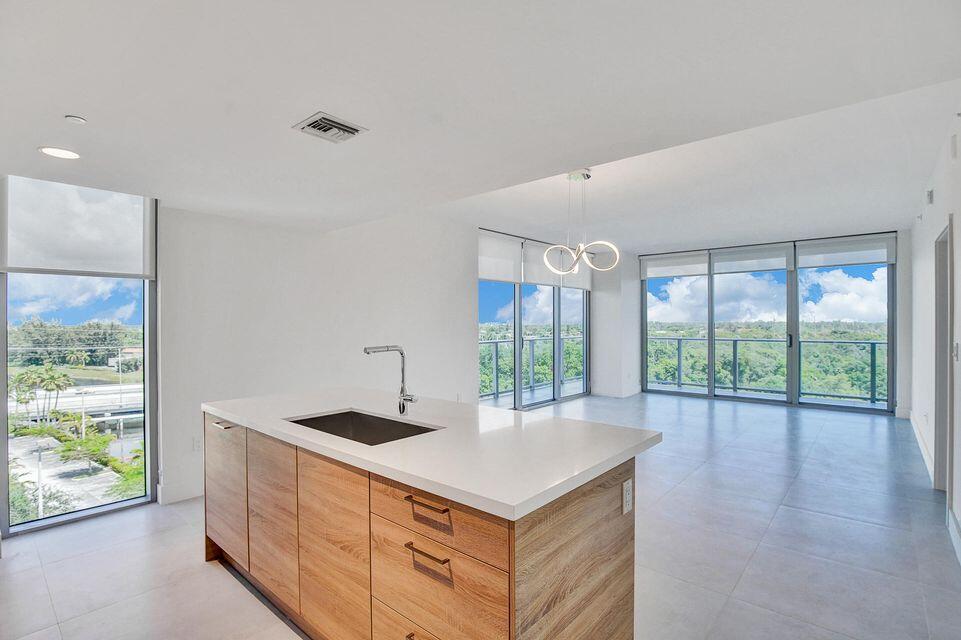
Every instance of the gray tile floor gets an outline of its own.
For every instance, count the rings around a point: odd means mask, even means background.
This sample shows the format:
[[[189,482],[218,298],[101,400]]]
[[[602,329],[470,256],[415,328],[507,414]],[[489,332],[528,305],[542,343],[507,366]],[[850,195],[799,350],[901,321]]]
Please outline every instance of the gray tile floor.
[[[932,491],[909,425],[887,417],[652,395],[618,400],[591,396],[538,411],[664,431],[664,442],[637,460],[637,499],[636,638],[664,640],[839,639],[961,639],[961,573],[945,529],[943,494]],[[0,560],[0,640],[112,639],[116,638],[280,640],[299,637],[218,564],[202,562],[202,500],[167,506],[150,505],[4,541],[4,558]]]
[[[909,422],[884,416],[649,394],[625,399],[590,397],[538,410],[559,415],[661,430],[665,440],[637,459],[637,572],[636,639],[680,640],[821,639],[961,639],[961,571],[945,526],[944,493],[933,491]]]

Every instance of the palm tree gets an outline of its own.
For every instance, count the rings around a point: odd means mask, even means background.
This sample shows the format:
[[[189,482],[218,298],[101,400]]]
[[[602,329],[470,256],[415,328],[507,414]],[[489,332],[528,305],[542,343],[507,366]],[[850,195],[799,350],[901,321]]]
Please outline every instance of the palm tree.
[[[36,397],[35,384],[28,370],[24,370],[11,377],[8,384],[8,396],[15,401],[15,417],[19,417],[21,405],[27,407]]]
[[[44,417],[48,417],[51,411],[55,411],[58,405],[60,392],[65,390],[73,386],[73,379],[66,373],[56,370],[51,362],[47,362],[42,369],[38,372],[39,382],[37,386],[47,393],[44,410]],[[54,394],[52,407],[50,403],[50,393]]]
[[[90,356],[85,350],[76,350],[67,354],[66,359],[69,364],[82,368],[90,361]]]

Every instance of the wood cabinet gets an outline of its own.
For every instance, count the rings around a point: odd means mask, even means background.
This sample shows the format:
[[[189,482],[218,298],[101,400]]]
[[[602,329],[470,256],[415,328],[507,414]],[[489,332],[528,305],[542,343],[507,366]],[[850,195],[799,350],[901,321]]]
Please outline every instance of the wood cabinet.
[[[440,640],[428,632],[418,625],[405,618],[394,610],[377,600],[373,599],[372,621],[373,627],[373,640]]]
[[[534,640],[633,640],[634,512],[622,504],[624,483],[633,482],[634,460],[630,460],[513,523],[404,484],[384,478],[231,423],[205,415],[205,462],[207,558],[224,557],[311,636],[319,640]]]
[[[275,595],[290,610],[300,612],[299,575],[298,513],[297,450],[295,446],[250,430],[247,435],[247,476],[249,539],[249,573]]]
[[[376,598],[444,640],[505,640],[509,637],[510,597],[510,574],[375,515],[371,519],[372,579],[372,594]]]
[[[371,512],[397,523],[409,529],[503,570],[509,571],[509,522],[501,518],[461,505],[449,500],[373,474],[371,480]]]
[[[329,640],[367,640],[371,639],[369,476],[366,472],[301,449],[298,453],[298,491],[300,534],[300,572],[301,614],[310,626]]]
[[[246,441],[247,429],[206,415],[204,429],[206,537],[244,569],[249,569]],[[208,559],[211,554],[208,544]]]

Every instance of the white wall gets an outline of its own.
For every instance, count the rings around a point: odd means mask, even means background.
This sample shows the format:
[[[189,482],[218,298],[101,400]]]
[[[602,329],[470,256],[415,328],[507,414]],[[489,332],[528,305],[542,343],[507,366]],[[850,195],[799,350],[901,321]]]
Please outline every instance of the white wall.
[[[408,350],[408,384],[414,394],[469,401],[476,400],[477,378],[476,357],[476,228],[427,216],[393,218],[324,234],[291,230],[214,216],[164,209],[159,215],[158,256],[161,502],[172,502],[203,493],[200,402],[338,384],[397,389],[400,367],[396,354],[364,356],[361,349],[365,344],[400,343]]]
[[[615,269],[608,272],[598,272],[593,275],[591,302],[591,389],[595,395],[626,397],[640,392],[639,368],[640,364],[640,285],[639,262],[634,256],[625,256]]]
[[[919,205],[919,217],[912,228],[913,248],[913,316],[912,401],[911,420],[930,471],[933,462],[935,445],[935,241],[948,224],[949,216],[955,216],[952,242],[954,250],[954,300],[961,300],[961,278],[957,276],[961,261],[961,238],[959,234],[957,214],[961,211],[961,161],[952,154],[951,135],[961,137],[961,121],[956,119],[940,153],[937,165],[927,188],[934,190],[934,204],[928,205],[925,197]],[[961,512],[961,474],[956,471],[952,509],[955,514]],[[961,401],[961,366],[954,360],[955,402]],[[955,302],[954,337],[956,342],[961,336],[961,316]],[[954,456],[956,470],[961,462],[961,437],[955,437]],[[956,420],[961,414],[956,408]]]
[[[910,419],[913,390],[913,290],[913,240],[911,231],[906,229],[898,231],[897,242],[896,323],[896,358],[896,417]]]

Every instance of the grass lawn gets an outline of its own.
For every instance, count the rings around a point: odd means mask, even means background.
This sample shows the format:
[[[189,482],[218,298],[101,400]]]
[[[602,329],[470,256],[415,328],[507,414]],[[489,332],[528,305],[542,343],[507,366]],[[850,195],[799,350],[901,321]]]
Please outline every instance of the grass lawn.
[[[119,384],[121,380],[120,376],[113,367],[89,367],[59,366],[55,369],[66,373],[73,379],[76,386],[107,384]],[[123,384],[143,382],[143,370],[132,372],[124,372],[122,379]],[[17,366],[8,366],[8,375],[12,377],[23,371],[27,367]]]

